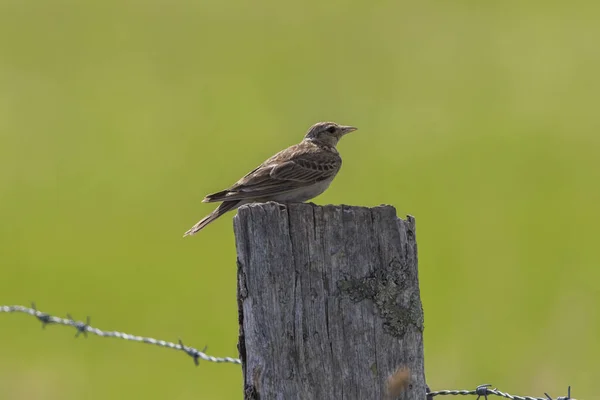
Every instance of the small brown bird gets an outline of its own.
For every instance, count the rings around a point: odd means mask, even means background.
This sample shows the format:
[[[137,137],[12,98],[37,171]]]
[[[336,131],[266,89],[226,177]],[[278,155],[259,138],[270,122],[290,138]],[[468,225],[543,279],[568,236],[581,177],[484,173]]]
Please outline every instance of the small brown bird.
[[[183,235],[186,236],[195,234],[211,222],[227,212],[248,203],[273,201],[282,203],[303,202],[313,198],[324,192],[328,187],[340,169],[342,160],[336,148],[337,143],[342,136],[357,129],[351,126],[345,126],[332,122],[319,122],[310,128],[301,142],[277,153],[238,181],[231,187],[222,191],[207,195],[202,202],[222,202],[214,211],[202,219]]]

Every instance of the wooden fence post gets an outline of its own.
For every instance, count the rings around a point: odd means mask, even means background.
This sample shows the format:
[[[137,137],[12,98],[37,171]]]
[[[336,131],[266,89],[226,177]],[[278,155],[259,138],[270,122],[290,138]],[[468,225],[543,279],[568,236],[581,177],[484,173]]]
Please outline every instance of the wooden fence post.
[[[392,206],[362,207],[303,204],[284,205],[271,202],[251,204],[241,207],[234,219],[238,263],[239,349],[244,379],[244,396],[245,400],[292,399],[340,399],[357,400],[384,399],[425,400],[423,340],[423,314],[418,283],[417,252],[414,218],[399,219]],[[410,383],[397,395],[386,395],[389,377],[402,365],[410,369]]]

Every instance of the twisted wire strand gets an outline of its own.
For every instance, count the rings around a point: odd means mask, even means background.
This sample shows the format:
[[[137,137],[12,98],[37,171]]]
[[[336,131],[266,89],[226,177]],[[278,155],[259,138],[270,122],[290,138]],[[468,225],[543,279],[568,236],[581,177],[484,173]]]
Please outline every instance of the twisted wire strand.
[[[31,308],[19,305],[0,306],[0,312],[7,313],[24,313],[36,317],[42,324],[43,329],[47,325],[54,324],[73,327],[77,330],[75,338],[82,334],[85,336],[89,333],[102,337],[111,337],[131,341],[144,343],[172,349],[182,351],[191,357],[197,366],[201,360],[218,363],[223,363],[242,364],[240,359],[228,357],[217,357],[211,356],[205,353],[206,347],[201,351],[193,347],[185,346],[181,340],[177,343],[157,339],[149,337],[139,336],[117,331],[106,331],[90,326],[90,317],[88,316],[85,322],[75,320],[68,313],[66,318],[57,317],[37,310],[34,303]]]
[[[503,397],[512,400],[576,400],[571,397],[571,389],[569,385],[567,396],[561,396],[553,399],[548,393],[544,393],[546,397],[536,397],[512,395],[498,390],[497,388],[490,389],[491,385],[487,384],[483,385],[479,385],[475,390],[443,390],[427,393],[427,399],[429,400],[436,396],[452,395],[455,396],[477,396],[477,400],[483,399],[488,400],[488,396],[494,396]]]

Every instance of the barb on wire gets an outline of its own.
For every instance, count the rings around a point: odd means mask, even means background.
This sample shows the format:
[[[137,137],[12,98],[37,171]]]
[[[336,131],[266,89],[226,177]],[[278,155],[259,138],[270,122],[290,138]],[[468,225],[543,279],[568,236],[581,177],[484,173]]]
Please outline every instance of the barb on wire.
[[[569,385],[568,389],[567,396],[560,396],[555,399],[546,393],[544,393],[546,397],[536,397],[512,395],[507,393],[502,392],[496,389],[490,389],[492,385],[488,384],[478,385],[475,390],[444,390],[432,392],[427,391],[427,400],[431,399],[436,396],[452,395],[454,396],[458,395],[462,396],[471,395],[477,396],[476,400],[488,400],[488,396],[497,396],[506,398],[512,400],[576,400],[571,397],[571,388]]]
[[[205,353],[207,346],[201,351],[195,348],[184,346],[180,338],[179,344],[162,340],[158,340],[150,337],[144,337],[116,331],[103,331],[90,325],[90,317],[86,316],[86,321],[77,321],[67,314],[67,318],[60,318],[37,310],[34,302],[31,308],[19,305],[5,306],[0,306],[0,312],[9,313],[24,313],[36,317],[42,324],[42,329],[48,325],[55,324],[74,327],[76,330],[75,338],[82,334],[87,338],[87,334],[90,333],[102,337],[112,337],[132,341],[155,345],[162,347],[183,351],[194,360],[195,365],[199,365],[199,360],[221,363],[225,363],[242,364],[239,359],[228,357],[221,358],[208,355]]]

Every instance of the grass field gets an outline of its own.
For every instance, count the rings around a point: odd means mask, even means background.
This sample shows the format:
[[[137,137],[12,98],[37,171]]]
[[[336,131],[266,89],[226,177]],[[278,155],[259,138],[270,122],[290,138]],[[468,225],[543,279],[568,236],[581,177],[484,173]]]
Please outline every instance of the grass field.
[[[360,127],[339,144],[345,165],[329,190],[314,202],[359,205],[394,204],[399,214],[416,216],[425,329],[426,375],[431,389],[469,389],[487,381],[512,394],[563,396],[570,384],[577,399],[593,399],[600,352],[600,254],[598,242],[600,215],[600,50],[600,6],[598,2],[340,1],[323,2],[231,1],[0,1],[0,304],[27,304],[34,299],[43,311],[85,319],[102,328],[184,342],[218,356],[237,356],[236,270],[231,213],[194,237],[183,239],[181,234],[212,209],[201,198],[230,184],[271,154],[300,140],[307,127],[322,119]],[[240,399],[242,394],[241,369],[234,365],[201,363],[197,369],[183,354],[144,345],[94,337],[74,340],[72,331],[57,327],[40,328],[30,316],[1,314],[0,323],[0,399]]]

